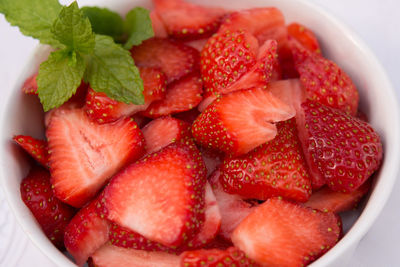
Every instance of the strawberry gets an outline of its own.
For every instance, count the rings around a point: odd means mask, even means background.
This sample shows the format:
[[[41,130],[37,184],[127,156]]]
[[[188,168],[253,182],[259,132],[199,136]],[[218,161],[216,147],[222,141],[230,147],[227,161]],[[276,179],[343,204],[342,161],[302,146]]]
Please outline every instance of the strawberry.
[[[30,136],[19,135],[15,136],[14,136],[13,140],[38,162],[44,167],[48,167],[48,159],[49,155],[48,153],[47,142],[45,141],[36,139]]]
[[[216,32],[223,17],[227,12],[222,8],[202,6],[186,2],[183,0],[153,0],[156,12],[159,14],[166,27],[168,33],[171,37],[181,39],[199,39],[207,37]]]
[[[359,187],[379,168],[382,157],[382,146],[379,136],[369,124],[351,116],[339,110],[327,107],[319,103],[308,100],[302,104],[302,110],[296,117],[299,130],[299,135],[312,176],[313,187],[316,189],[322,186],[326,182],[331,189],[335,191],[350,192],[354,191]]]
[[[206,147],[219,150],[236,156],[246,153],[258,146],[274,138],[276,134],[276,126],[271,123],[289,119],[295,115],[295,111],[289,106],[273,96],[270,92],[261,88],[252,88],[252,89],[236,91],[221,97],[216,100],[210,105],[206,109],[195,121],[192,126],[192,133],[197,142]]]
[[[159,38],[167,38],[168,36],[168,34],[164,24],[160,17],[160,16],[157,11],[153,10],[152,10],[149,15],[152,23],[153,33],[154,31],[154,37]]]
[[[132,119],[124,118],[112,123],[100,125],[92,122],[86,115],[83,109],[64,109],[62,108],[55,111],[52,115],[46,132],[50,156],[49,163],[52,176],[51,181],[54,187],[55,195],[64,202],[76,207],[81,207],[91,199],[102,187],[106,183],[108,179],[126,164],[137,159],[143,155],[144,151],[144,139],[142,134],[136,123]]]
[[[141,113],[143,115],[151,118],[155,118],[168,115],[190,110],[197,106],[201,102],[202,98],[202,82],[198,73],[196,72],[188,75],[180,80],[168,85],[166,92],[165,98],[161,100],[153,102],[146,110]]]
[[[204,245],[204,249],[217,249],[224,250],[228,249],[228,248],[233,246],[233,245],[231,241],[228,241],[220,236],[217,236],[215,239],[205,246]]]
[[[61,249],[64,247],[64,230],[75,213],[74,209],[57,199],[54,195],[50,181],[50,175],[48,171],[40,167],[34,167],[22,181],[20,187],[21,198],[25,204],[30,210],[42,229],[46,235],[55,246]]]
[[[205,164],[207,169],[207,176],[208,176],[216,170],[218,166],[222,163],[224,156],[224,154],[218,151],[211,150],[200,146],[199,149],[200,150]]]
[[[108,213],[108,218],[118,224],[142,235],[148,239],[170,247],[178,246],[191,239],[200,229],[204,221],[204,191],[206,170],[200,154],[192,140],[188,139],[182,139],[158,151],[145,157],[139,161],[128,166],[121,172],[115,176],[105,190],[105,207]]]
[[[202,51],[208,40],[208,38],[204,38],[206,39],[192,40],[194,41],[185,42],[185,44],[194,48],[200,52]]]
[[[73,257],[78,266],[82,266],[93,253],[108,241],[109,222],[104,218],[104,214],[101,214],[98,209],[99,199],[96,199],[80,210],[72,219],[65,230],[64,242],[67,250]]]
[[[278,133],[274,139],[256,148],[252,151],[239,157],[226,159],[222,165],[221,172],[220,181],[225,191],[232,194],[237,194],[248,199],[254,199],[265,200],[271,197],[279,196],[300,202],[306,202],[311,194],[311,179],[308,173],[307,166],[297,134],[296,123],[295,119],[291,119],[277,124]]]
[[[306,100],[305,91],[300,82],[299,79],[290,79],[286,80],[275,81],[268,84],[268,89],[272,94],[283,102],[290,106],[297,111],[301,109],[301,103]]]
[[[147,67],[160,68],[161,70],[166,76],[167,84],[177,80],[199,68],[198,61],[199,63],[199,52],[193,48],[172,40],[163,38],[153,38],[145,41],[140,46],[134,46],[131,50],[132,56],[135,60],[135,64],[140,67]]]
[[[294,61],[296,69],[300,75],[300,79],[306,90],[308,98],[328,106],[342,110],[351,115],[355,115],[357,111],[359,98],[358,92],[350,77],[335,63],[322,57],[319,53],[312,52],[302,46],[299,42],[292,38],[290,38],[288,42],[293,54]]]
[[[265,266],[303,266],[316,259],[332,247],[338,241],[341,231],[341,221],[332,213],[326,213],[315,210],[277,198],[271,198],[257,207],[250,215],[245,218],[235,230],[232,235],[232,240],[235,246],[240,249],[256,262]]]
[[[303,45],[303,47],[313,52],[317,53],[321,53],[320,46],[318,42],[318,40],[315,35],[311,30],[300,24],[296,22],[293,22],[287,26],[287,30],[288,34],[294,38]]]
[[[101,124],[106,123],[113,122],[124,116],[129,116],[141,111],[146,110],[150,104],[154,101],[160,100],[164,98],[166,87],[165,81],[166,79],[165,75],[157,68],[140,67],[139,69],[141,77],[143,81],[144,89],[144,97],[145,103],[142,105],[128,104],[109,98],[105,93],[97,92],[91,89],[88,92],[86,97],[85,110],[90,119]]]
[[[36,95],[39,93],[37,92],[38,86],[36,80],[38,73],[35,73],[26,79],[22,87],[22,91],[26,94]]]
[[[192,109],[190,110],[174,114],[173,116],[176,118],[186,122],[190,124],[192,124],[197,117],[198,117],[200,113],[198,110],[199,109]]]

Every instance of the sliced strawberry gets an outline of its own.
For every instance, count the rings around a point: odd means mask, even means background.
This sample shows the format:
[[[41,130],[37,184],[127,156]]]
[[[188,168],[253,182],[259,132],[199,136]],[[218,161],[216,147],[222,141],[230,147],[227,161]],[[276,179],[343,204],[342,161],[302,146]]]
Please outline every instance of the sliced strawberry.
[[[190,139],[182,139],[150,155],[137,162],[130,165],[117,175],[105,189],[105,206],[108,212],[108,218],[118,224],[142,235],[148,239],[158,242],[166,246],[178,246],[194,236],[200,229],[204,221],[204,191],[206,170],[199,151]]]
[[[153,31],[154,33],[154,37],[159,38],[167,38],[168,36],[168,34],[164,24],[160,17],[160,16],[157,11],[153,10],[150,13],[150,17],[152,24]]]
[[[67,250],[73,257],[78,266],[83,266],[84,264],[91,255],[108,241],[109,222],[104,218],[104,214],[99,213],[97,207],[99,204],[98,199],[95,199],[76,214],[68,225],[65,230],[64,242]]]
[[[205,246],[204,245],[204,249],[217,249],[224,250],[228,249],[228,248],[233,246],[232,242],[227,240],[220,236],[217,236],[215,239]]]
[[[46,235],[55,246],[61,249],[64,247],[64,231],[67,225],[75,213],[75,209],[58,200],[54,195],[50,181],[50,173],[45,169],[38,167],[34,167],[22,181],[20,187],[21,198],[27,207],[28,207]]]
[[[113,123],[100,125],[92,122],[86,115],[83,109],[64,109],[62,108],[57,110],[52,114],[46,134],[50,153],[49,163],[52,176],[51,181],[54,187],[55,195],[64,202],[76,207],[81,207],[91,199],[101,188],[106,183],[108,179],[126,164],[141,157],[144,153],[144,139],[142,134],[136,123],[131,119],[127,118],[121,119]]]
[[[152,121],[151,119],[143,116],[139,114],[134,114],[131,118],[135,121],[140,128],[141,128],[145,127],[148,123]]]
[[[143,91],[145,103],[142,105],[128,104],[109,98],[105,93],[97,92],[91,89],[88,92],[84,109],[91,120],[95,121],[101,124],[104,123],[114,122],[124,116],[129,116],[141,111],[146,110],[152,102],[163,99],[165,95],[166,87],[166,78],[163,72],[156,68],[140,67],[139,69],[141,78],[142,78],[144,86],[144,91]]]
[[[261,88],[252,88],[252,89],[236,91],[221,97],[214,101],[196,120],[192,126],[192,133],[197,142],[203,146],[222,151],[226,153],[238,156],[246,153],[258,146],[274,138],[276,134],[276,126],[271,123],[286,120],[294,116],[295,112],[292,108],[275,97],[269,92]]]
[[[38,86],[36,80],[38,73],[36,73],[31,76],[27,78],[23,85],[21,90],[26,94],[36,95],[39,93],[37,92]]]
[[[302,104],[303,109],[296,117],[299,129],[299,134],[308,163],[313,174],[313,187],[318,188],[326,182],[331,189],[335,191],[350,192],[354,191],[359,187],[379,168],[382,158],[382,146],[379,136],[369,124],[356,118],[350,116],[339,110],[327,107],[319,103],[311,101],[308,101]]]
[[[290,106],[297,111],[301,109],[301,104],[306,100],[305,91],[300,82],[299,79],[290,79],[286,80],[275,81],[268,84],[268,89],[272,94],[283,102]]]
[[[218,166],[222,163],[224,156],[224,154],[218,151],[211,150],[200,146],[199,149],[200,150],[205,164],[207,169],[207,176],[208,176],[216,170]]]
[[[185,39],[199,39],[207,37],[216,32],[226,12],[223,8],[210,7],[198,5],[186,2],[183,0],[153,0],[154,5],[156,10],[160,16],[166,27],[168,34],[174,38]]]
[[[293,37],[299,42],[303,45],[303,47],[313,52],[317,53],[321,53],[320,46],[318,40],[315,35],[311,30],[300,24],[296,22],[289,24],[287,27],[288,34]]]
[[[190,124],[192,124],[197,117],[199,116],[200,112],[199,113],[198,109],[192,109],[190,110],[174,114],[174,117],[186,122]]]
[[[192,40],[194,41],[185,42],[185,44],[194,48],[200,52],[202,51],[208,40],[208,38],[204,38],[206,39]]]
[[[183,121],[168,116],[156,119],[147,124],[142,130],[146,143],[146,150],[148,154],[150,154],[161,149],[166,146],[183,138],[190,136],[190,125]]]
[[[199,68],[198,61],[199,63],[199,52],[195,49],[178,42],[169,39],[157,38],[153,38],[143,42],[141,45],[133,47],[131,50],[132,56],[135,60],[135,64],[140,67],[147,67],[160,68],[162,72],[166,74],[167,80],[167,84],[177,80]]]
[[[45,141],[36,139],[30,136],[19,135],[15,136],[14,136],[13,140],[19,145],[30,155],[38,162],[44,167],[48,167],[48,159],[49,155],[48,153],[47,142]]]
[[[300,75],[300,79],[303,85],[306,89],[308,98],[328,106],[342,110],[348,114],[355,115],[358,107],[359,95],[357,89],[348,75],[335,63],[327,59],[323,58],[320,54],[312,52],[302,46],[299,42],[290,37],[289,42],[293,55],[295,66]]]
[[[201,102],[202,98],[203,87],[202,82],[200,76],[197,72],[195,72],[167,86],[165,98],[161,100],[153,102],[142,114],[148,117],[155,118],[168,115],[190,110],[194,108]]]
[[[285,79],[290,79],[299,78],[299,74],[296,69],[295,66],[291,49],[287,41],[284,41],[286,42],[280,44],[280,46],[278,50],[278,57],[279,65],[281,70],[282,78]]]
[[[232,240],[235,246],[242,250],[252,259],[258,263],[267,266],[301,266],[306,265],[316,259],[337,243],[341,230],[341,224],[337,217],[332,213],[326,213],[318,211],[276,198],[271,198],[257,207],[251,214],[244,219],[232,234]]]

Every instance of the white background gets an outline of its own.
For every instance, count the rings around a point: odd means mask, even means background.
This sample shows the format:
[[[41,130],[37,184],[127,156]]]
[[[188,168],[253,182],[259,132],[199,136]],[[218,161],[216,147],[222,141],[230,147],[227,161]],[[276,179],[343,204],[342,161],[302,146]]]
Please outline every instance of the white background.
[[[364,40],[377,56],[387,71],[392,82],[399,95],[400,92],[400,17],[400,2],[396,0],[308,0],[321,6],[346,24]],[[361,242],[349,266],[371,267],[376,266],[400,266],[400,258],[398,254],[400,247],[400,181],[398,181],[384,210],[370,231]],[[0,189],[0,266],[36,266],[47,267],[53,265],[25,236],[17,224],[8,208]],[[3,93],[13,87],[20,72],[24,61],[32,51],[37,43],[30,38],[22,36],[17,29],[9,26],[2,15],[0,17],[0,92]],[[2,103],[4,97],[0,97],[0,106]],[[83,4],[86,1],[77,1]]]

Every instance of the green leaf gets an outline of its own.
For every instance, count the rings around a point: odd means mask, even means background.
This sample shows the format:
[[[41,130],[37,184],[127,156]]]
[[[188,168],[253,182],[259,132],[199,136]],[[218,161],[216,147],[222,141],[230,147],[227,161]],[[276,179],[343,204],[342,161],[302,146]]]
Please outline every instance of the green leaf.
[[[152,26],[151,20],[149,14],[149,10],[140,7],[136,7],[130,11],[126,16],[125,23],[125,31],[129,34],[129,38],[125,44],[125,49],[131,49],[132,46],[141,44],[144,40],[148,39],[154,36],[154,32]]]
[[[109,97],[121,102],[132,103],[139,105],[144,104],[143,87],[143,82],[131,56],[129,51],[116,44],[111,37],[100,35],[96,35],[95,47],[93,54],[88,57],[88,66],[85,75],[85,80],[89,82],[93,90],[106,93]]]
[[[73,2],[72,4],[67,7],[63,7],[58,17],[55,21],[51,30],[57,40],[58,40],[72,50],[74,50],[86,54],[88,54],[92,52],[94,48],[95,37],[89,20],[83,13],[79,8],[77,3]]]
[[[0,0],[0,13],[3,13],[10,24],[14,26],[18,26],[20,30],[23,34],[37,39],[42,43],[51,45],[54,47],[59,48],[64,47],[53,36],[50,30],[62,7],[57,0]]]
[[[39,72],[37,79],[39,97],[45,111],[58,107],[67,101],[76,91],[81,82],[85,69],[85,62],[82,56],[76,52],[65,49],[51,53],[48,59],[40,65]]]
[[[123,29],[123,20],[119,14],[110,10],[106,8],[92,7],[84,7],[80,9],[83,11],[83,12],[89,19],[91,23],[93,31],[98,34],[107,35],[113,37],[114,39],[118,39],[120,37],[124,34]]]

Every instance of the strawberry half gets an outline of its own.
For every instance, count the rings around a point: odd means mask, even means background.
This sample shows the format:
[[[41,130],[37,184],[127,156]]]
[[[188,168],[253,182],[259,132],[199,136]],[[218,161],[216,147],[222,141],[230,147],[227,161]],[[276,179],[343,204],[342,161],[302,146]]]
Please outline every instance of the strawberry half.
[[[295,112],[292,108],[275,97],[269,92],[261,88],[252,88],[252,89],[236,91],[221,97],[214,101],[195,121],[192,126],[192,133],[197,142],[202,145],[209,148],[219,150],[229,154],[237,156],[248,152],[258,146],[274,138],[276,134],[276,126],[272,123],[285,120],[294,116]]]
[[[352,192],[362,185],[379,167],[382,159],[382,145],[380,141],[380,137],[368,123],[353,117],[339,110],[327,107],[319,103],[308,100],[302,104],[302,110],[296,117],[299,131],[299,135],[303,148],[312,176],[313,187],[316,189],[327,183],[330,188],[335,191]]]
[[[304,266],[316,259],[337,243],[341,230],[341,221],[332,213],[326,213],[314,210],[276,198],[271,198],[257,207],[250,215],[243,220],[233,233],[232,238],[234,245],[243,251],[252,259],[258,263],[267,266]]]
[[[36,139],[30,136],[19,135],[15,136],[14,136],[13,140],[38,162],[44,167],[48,167],[48,159],[49,155],[48,153],[47,142],[45,141]]]
[[[173,143],[159,151],[149,155],[137,162],[130,165],[112,179],[111,183],[105,188],[105,207],[108,212],[108,218],[118,224],[142,235],[148,239],[170,247],[178,246],[191,239],[200,229],[204,221],[204,191],[206,170],[200,154],[192,140],[188,139],[181,139],[180,141]]]
[[[254,199],[265,200],[271,197],[279,196],[300,202],[306,202],[311,194],[311,179],[308,173],[307,166],[297,134],[296,123],[295,119],[291,119],[286,121],[277,123],[278,134],[275,138],[250,152],[237,158],[232,158],[226,159],[222,165],[221,172],[220,181],[225,191],[232,194],[237,194],[248,199]]]
[[[23,85],[21,90],[26,94],[36,95],[39,93],[37,92],[38,86],[36,80],[38,73],[36,73],[26,79]]]
[[[100,125],[91,121],[86,115],[83,109],[65,109],[61,108],[53,112],[46,132],[50,156],[49,163],[52,176],[51,181],[54,187],[55,195],[64,202],[76,207],[81,207],[96,195],[109,178],[126,164],[139,158],[144,154],[144,139],[142,134],[136,123],[132,119],[124,118],[112,123]]]
[[[60,249],[64,248],[64,231],[67,225],[75,213],[75,209],[63,203],[55,197],[52,188],[50,181],[50,175],[47,170],[39,167],[34,167],[22,181],[20,187],[21,198],[27,207],[28,207],[46,235],[54,245]]]
[[[177,80],[199,68],[198,61],[199,63],[199,52],[195,49],[178,42],[169,39],[159,38],[153,38],[145,41],[140,46],[134,46],[131,50],[132,56],[135,61],[135,64],[140,67],[146,67],[159,68],[166,76],[167,84]]]
[[[156,12],[159,14],[166,27],[168,34],[174,38],[183,39],[199,39],[207,37],[216,32],[222,19],[226,12],[223,8],[210,7],[193,4],[182,0],[153,0]]]

